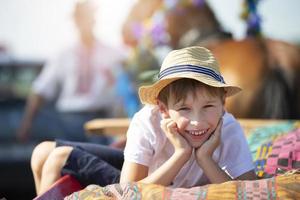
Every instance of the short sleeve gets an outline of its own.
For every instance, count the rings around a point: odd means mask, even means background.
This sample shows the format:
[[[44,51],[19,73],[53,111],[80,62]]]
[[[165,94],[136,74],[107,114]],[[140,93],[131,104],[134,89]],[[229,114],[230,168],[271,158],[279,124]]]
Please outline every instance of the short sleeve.
[[[254,166],[250,150],[247,142],[242,128],[236,120],[233,121],[224,126],[224,130],[222,134],[222,143],[220,151],[221,151],[221,158],[219,162],[220,167],[229,174],[232,178],[236,178],[241,175],[249,171],[254,169]]]
[[[60,63],[59,65],[58,58],[47,63],[44,67],[39,75],[33,83],[32,90],[36,93],[40,95],[49,100],[54,99],[57,94],[58,94],[60,79],[60,74],[64,74],[62,70],[59,71]]]
[[[142,122],[143,121],[138,119],[137,115],[135,115],[132,120],[130,124],[129,128],[127,132],[127,139],[126,146],[124,152],[124,160],[140,164],[147,166],[149,166],[154,153],[153,147],[151,145],[149,141],[149,137],[151,137],[151,132],[147,126]]]

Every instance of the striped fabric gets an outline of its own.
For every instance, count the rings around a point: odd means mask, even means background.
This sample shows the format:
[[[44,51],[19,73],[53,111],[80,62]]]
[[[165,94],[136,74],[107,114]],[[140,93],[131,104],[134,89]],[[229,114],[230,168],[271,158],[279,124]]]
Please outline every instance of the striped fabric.
[[[298,128],[299,126],[300,125],[294,122],[281,122],[283,123],[278,123],[273,125],[269,125],[255,128],[254,129],[249,131],[247,139],[248,144],[254,160],[256,159],[257,151],[261,146],[265,144],[273,141],[277,138],[286,134]]]
[[[264,180],[264,179],[256,181],[239,181],[237,185],[237,199],[276,199],[275,184],[275,179],[273,178],[269,179]]]
[[[258,127],[250,131],[248,135],[247,139],[254,162],[255,167],[255,171],[259,179],[260,178],[266,178],[271,177],[271,175],[265,173],[265,167],[267,163],[267,159],[268,159],[271,153],[273,148],[273,144],[277,139],[282,137],[296,130],[299,126],[299,124],[294,122],[284,122],[276,124],[260,127]]]
[[[257,149],[256,156],[254,163],[255,167],[255,171],[258,177],[261,178],[264,176],[264,173],[266,162],[267,159],[269,154],[271,153],[272,149],[272,141],[267,143],[266,143],[262,145]]]
[[[273,147],[271,152],[267,159],[267,161],[265,169],[265,173],[269,174],[270,175],[275,175],[283,171],[287,171],[293,169],[299,169],[300,167],[300,129],[298,129],[274,141]]]
[[[211,77],[220,82],[225,83],[225,82],[222,76],[213,70],[206,67],[198,66],[194,65],[190,65],[186,64],[188,65],[184,65],[180,66],[180,65],[170,67],[165,69],[159,73],[159,77],[157,78],[161,79],[166,76],[177,73],[188,72],[192,72],[206,75]]]
[[[290,171],[289,173],[271,178],[252,181],[232,181],[221,184],[212,184],[204,186],[189,188],[179,188],[173,189],[153,184],[130,183],[124,184],[115,184],[104,187],[93,185],[88,186],[83,190],[76,192],[64,199],[66,200],[112,200],[116,199],[141,200],[153,199],[158,200],[181,200],[185,199],[192,200],[205,200],[203,199],[212,200],[230,200],[234,199],[238,200],[253,199],[262,199],[266,200],[279,199],[300,199],[300,170],[296,171]]]

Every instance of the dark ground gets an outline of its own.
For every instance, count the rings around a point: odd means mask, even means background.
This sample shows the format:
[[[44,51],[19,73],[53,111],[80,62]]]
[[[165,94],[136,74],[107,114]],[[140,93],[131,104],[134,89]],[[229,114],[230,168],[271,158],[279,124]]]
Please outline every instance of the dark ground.
[[[33,179],[30,167],[30,157],[33,149],[36,144],[35,142],[31,142],[26,144],[21,144],[17,143],[15,137],[16,129],[16,125],[21,116],[25,101],[1,101],[0,104],[0,199],[5,198],[8,200],[24,200],[31,199],[35,196],[35,192]]]
[[[34,183],[32,174],[30,168],[30,156],[34,146],[33,144],[20,145],[12,144],[2,144],[1,142],[0,147],[0,199],[5,198],[8,200],[26,200],[33,199],[35,195]]]

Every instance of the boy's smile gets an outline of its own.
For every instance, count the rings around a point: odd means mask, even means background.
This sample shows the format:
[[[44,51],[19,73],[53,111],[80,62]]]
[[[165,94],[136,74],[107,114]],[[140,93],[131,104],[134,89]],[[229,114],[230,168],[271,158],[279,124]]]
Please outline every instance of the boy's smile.
[[[209,132],[209,129],[205,130],[201,130],[203,131],[196,130],[198,131],[192,130],[194,131],[186,130],[185,130],[183,134],[182,134],[185,139],[189,142],[192,147],[197,148],[199,147],[208,139],[212,132]]]
[[[189,130],[185,131],[185,132],[193,136],[203,136],[206,132],[207,134],[207,130],[200,130],[202,131],[196,130]]]
[[[175,103],[170,99],[168,106],[168,113],[171,119],[175,121],[181,134],[189,143],[193,148],[197,148],[201,146],[210,136],[213,133],[217,126],[223,111],[223,100],[218,96],[213,96],[209,94],[203,87],[199,87],[195,92],[188,92],[185,100]]]

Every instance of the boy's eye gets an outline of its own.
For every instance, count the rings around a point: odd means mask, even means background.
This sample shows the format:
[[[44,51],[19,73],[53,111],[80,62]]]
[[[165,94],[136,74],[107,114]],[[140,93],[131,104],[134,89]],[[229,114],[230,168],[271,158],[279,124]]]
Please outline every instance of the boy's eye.
[[[177,110],[180,111],[185,111],[189,109],[188,107],[181,107]]]
[[[205,105],[204,108],[209,108],[215,106],[210,104],[209,105]]]

